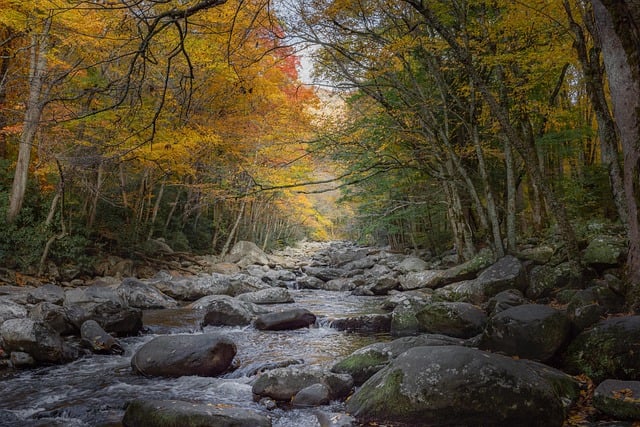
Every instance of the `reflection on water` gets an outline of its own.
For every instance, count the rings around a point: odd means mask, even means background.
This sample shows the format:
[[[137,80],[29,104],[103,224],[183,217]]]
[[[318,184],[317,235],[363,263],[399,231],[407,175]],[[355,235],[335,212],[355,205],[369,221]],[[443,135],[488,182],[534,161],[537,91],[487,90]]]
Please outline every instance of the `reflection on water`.
[[[93,355],[62,366],[46,367],[9,374],[0,379],[0,426],[119,426],[126,403],[136,398],[193,400],[200,402],[229,404],[240,407],[267,411],[258,404],[253,402],[250,383],[253,377],[247,377],[245,373],[256,372],[251,368],[264,363],[276,363],[299,360],[306,364],[328,366],[356,349],[386,337],[367,337],[320,327],[290,331],[258,331],[250,327],[207,327],[203,330],[208,333],[223,333],[233,339],[238,349],[235,364],[239,367],[235,374],[222,378],[185,377],[168,379],[137,376],[131,373],[130,358],[141,345],[159,334],[201,333],[199,324],[202,314],[187,309],[154,310],[144,314],[144,322],[150,333],[144,336],[121,339],[126,352],[121,356],[107,355]],[[307,308],[321,318],[351,316],[375,311],[380,299],[348,296],[343,293],[301,290],[292,292],[296,301],[293,305],[271,307],[274,311],[295,306]],[[315,415],[316,409],[286,411],[279,409],[269,412],[275,427],[318,426]],[[340,404],[322,410],[340,411]]]

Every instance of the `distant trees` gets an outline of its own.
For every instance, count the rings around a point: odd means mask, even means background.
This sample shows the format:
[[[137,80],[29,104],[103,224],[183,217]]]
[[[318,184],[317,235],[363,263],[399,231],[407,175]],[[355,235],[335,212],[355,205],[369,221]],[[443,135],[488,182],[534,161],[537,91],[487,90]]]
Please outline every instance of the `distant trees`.
[[[121,2],[72,1],[54,2],[5,2],[0,10],[0,73],[0,168],[0,212],[8,221],[0,233],[0,256],[7,264],[36,265],[42,254],[62,263],[66,258],[77,261],[100,249],[133,253],[147,238],[164,237],[178,249],[220,251],[224,243],[247,238],[267,247],[276,245],[318,230],[317,214],[310,205],[282,203],[291,194],[286,191],[261,193],[255,190],[303,180],[310,169],[309,159],[302,155],[310,117],[305,106],[314,101],[313,92],[298,83],[294,51],[282,42],[284,34],[266,0],[251,0],[232,5],[220,0],[194,0],[179,2],[129,0]]]

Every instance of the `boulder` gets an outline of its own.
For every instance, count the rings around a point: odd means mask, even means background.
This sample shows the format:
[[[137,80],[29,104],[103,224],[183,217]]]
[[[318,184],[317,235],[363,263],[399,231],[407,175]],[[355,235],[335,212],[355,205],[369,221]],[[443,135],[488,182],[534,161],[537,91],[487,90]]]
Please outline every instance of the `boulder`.
[[[47,325],[56,331],[61,335],[70,335],[78,332],[78,328],[72,323],[67,314],[67,311],[64,307],[45,301],[34,306],[29,312],[29,318],[35,321],[41,322]]]
[[[0,325],[5,321],[11,319],[19,318],[23,318],[27,317],[28,313],[27,309],[22,305],[15,302],[3,296],[0,300]]]
[[[258,291],[271,288],[271,286],[261,279],[247,274],[239,273],[229,277],[229,282],[230,286],[229,291],[229,295],[234,296],[238,296],[242,294]]]
[[[347,411],[362,422],[389,423],[416,426],[445,426],[472,425],[503,426],[562,426],[565,418],[565,404],[574,400],[578,394],[578,386],[570,376],[557,371],[551,381],[548,374],[541,373],[539,366],[500,355],[460,346],[437,346],[433,347],[415,347],[400,355],[387,366],[373,376],[356,391],[347,403]]]
[[[531,304],[524,304],[502,311],[490,318],[480,341],[480,349],[489,350],[512,356],[544,362],[550,360],[567,339],[571,327],[570,322],[564,313],[545,305]]]
[[[598,385],[594,392],[593,399],[593,403],[595,408],[607,415],[621,419],[630,420],[640,420],[640,382],[636,381],[625,381],[608,379]]]
[[[157,278],[152,279],[149,283],[151,284],[164,294],[172,298],[183,301],[194,301],[208,295],[213,295],[230,294],[230,289],[229,276],[215,273],[187,278],[179,278],[175,279],[170,276]]]
[[[393,359],[413,347],[424,346],[463,345],[464,340],[454,338],[442,335],[430,334],[419,335],[419,336],[399,338],[389,342],[385,342],[375,343],[357,350],[353,353],[332,366],[330,371],[338,373],[348,374],[352,376],[355,385],[360,386],[374,374],[383,368]]]
[[[237,299],[254,304],[274,304],[293,303],[294,300],[289,291],[283,288],[276,287],[274,288],[269,288],[258,291],[246,293],[238,295]]]
[[[526,275],[523,264],[514,256],[508,255],[501,258],[495,263],[481,272],[475,280],[476,284],[483,290],[485,297],[489,298],[494,296],[500,292],[509,289],[517,289],[521,291],[525,290],[527,286]]]
[[[444,272],[443,270],[423,270],[425,271],[411,272],[399,277],[400,287],[403,290],[408,290],[424,288],[435,288],[440,285],[442,276],[443,276]]]
[[[334,373],[323,369],[306,367],[292,366],[271,370],[261,375],[254,383],[252,388],[253,394],[260,398],[268,397],[278,401],[289,401],[298,393],[302,390],[315,384],[321,384],[325,386],[329,389],[330,400],[338,399],[346,396],[351,390],[353,386],[353,380],[350,375]]]
[[[305,276],[297,279],[296,284],[298,289],[323,289],[324,281],[314,276]]]
[[[391,291],[397,289],[400,283],[398,278],[391,274],[385,274],[374,279],[373,282],[369,288],[373,295],[387,295]]]
[[[346,276],[346,271],[342,269],[338,268],[330,267],[316,267],[308,266],[303,268],[303,272],[309,276],[313,276],[325,282],[342,277]]]
[[[89,348],[92,352],[102,354],[123,354],[124,350],[120,343],[112,336],[102,329],[96,321],[92,320],[88,320],[81,325],[80,332],[83,345]]]
[[[272,426],[270,418],[256,411],[244,408],[240,408],[225,404],[221,405],[172,400],[134,400],[128,404],[122,422],[124,427],[165,427],[188,426],[223,426],[246,427],[268,427]]]
[[[57,332],[45,324],[31,319],[23,318],[19,319],[11,319],[7,320],[0,325],[0,336],[3,342],[3,347],[6,351],[11,352],[15,351],[29,353],[37,362],[44,363],[64,363],[74,359],[77,355],[72,352],[64,343],[58,332]]]
[[[406,336],[415,335],[421,332],[421,326],[416,317],[416,313],[422,309],[427,303],[424,299],[416,297],[404,299],[396,305],[392,312],[391,329],[391,336]]]
[[[491,250],[484,248],[470,260],[450,268],[443,271],[437,285],[442,286],[464,280],[469,280],[475,278],[479,272],[492,265],[495,259],[494,255]]]
[[[434,295],[446,301],[455,302],[466,302],[474,304],[478,304],[483,303],[486,299],[484,291],[480,283],[475,280],[464,280],[458,282],[452,283],[439,288],[435,290]]]
[[[225,295],[207,296],[207,304],[204,308],[205,313],[202,321],[201,326],[242,326],[249,325],[256,315],[252,304]]]
[[[547,264],[551,259],[555,252],[554,246],[546,245],[542,245],[538,246],[526,248],[521,249],[517,254],[518,258],[524,260],[531,261],[536,264],[539,265]]]
[[[146,283],[144,283],[134,278],[125,278],[115,292],[131,307],[147,309],[173,308],[177,307],[177,302],[172,298],[164,294],[155,287]]]
[[[241,267],[245,267],[252,264],[267,265],[270,263],[269,258],[263,250],[258,247],[255,243],[247,241],[238,241],[232,248],[229,253],[225,258],[225,261],[235,263]]]
[[[331,328],[343,331],[365,333],[390,333],[392,313],[387,313],[385,314],[371,314],[332,319],[329,323]]]
[[[564,360],[565,368],[571,373],[585,373],[596,382],[606,379],[635,380],[640,380],[640,334],[640,315],[606,319],[599,322],[592,328],[579,334],[568,346]]]
[[[578,288],[582,286],[583,277],[583,272],[575,271],[576,270],[567,262],[555,266],[549,265],[534,266],[530,273],[529,287],[527,288],[525,293],[528,298],[535,299],[547,297],[553,294],[557,289],[577,287]]]
[[[64,300],[65,293],[63,288],[54,284],[46,284],[37,288],[36,288],[28,293],[27,300],[28,304],[37,304],[41,302],[47,302],[58,305],[62,305]]]
[[[236,345],[227,337],[215,334],[198,334],[194,335],[169,335],[159,336],[144,344],[134,355],[131,360],[131,365],[135,373],[147,376],[178,377],[191,375],[208,377],[220,375],[228,370],[236,353]]]
[[[521,291],[516,289],[509,289],[504,291],[500,292],[488,300],[487,305],[487,311],[490,315],[494,315],[499,313],[507,309],[527,303]]]
[[[429,266],[427,262],[417,257],[409,256],[403,260],[396,266],[396,270],[397,270],[403,273],[416,272],[427,270]]]
[[[291,402],[294,407],[314,407],[328,404],[331,399],[331,391],[325,384],[317,383],[304,388],[294,395]]]
[[[290,330],[308,327],[314,324],[316,320],[316,316],[308,310],[300,308],[283,311],[262,314],[257,317],[253,323],[255,328],[261,330]]]
[[[420,330],[428,333],[439,334],[460,338],[470,338],[481,333],[486,322],[486,316],[483,310],[469,303],[457,302],[435,302],[427,305],[415,314],[420,326]]]
[[[582,261],[588,265],[598,268],[616,266],[623,263],[627,252],[627,244],[625,239],[619,237],[604,235],[600,235],[591,240],[582,255]]]

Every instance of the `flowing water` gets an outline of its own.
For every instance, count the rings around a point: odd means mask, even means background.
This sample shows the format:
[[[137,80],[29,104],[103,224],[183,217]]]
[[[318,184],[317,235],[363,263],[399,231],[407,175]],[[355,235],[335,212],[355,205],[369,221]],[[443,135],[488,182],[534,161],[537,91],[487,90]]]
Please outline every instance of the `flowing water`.
[[[367,336],[330,329],[328,319],[375,312],[380,298],[350,296],[340,292],[291,290],[296,303],[271,307],[275,310],[296,307],[306,308],[319,317],[316,327],[291,331],[258,331],[250,327],[205,327],[204,332],[224,333],[235,341],[238,350],[235,360],[236,370],[219,378],[193,377],[169,378],[150,378],[134,375],[130,367],[130,358],[140,346],[157,335],[202,333],[199,323],[202,314],[186,309],[146,311],[143,322],[150,332],[143,336],[120,339],[126,352],[121,356],[107,355],[92,355],[62,366],[46,367],[0,375],[0,426],[78,426],[120,426],[126,403],[136,398],[155,399],[176,399],[215,404],[226,404],[267,412],[263,406],[252,401],[251,385],[256,369],[264,363],[285,363],[294,360],[310,365],[330,366],[338,359],[361,347],[387,338],[383,336]],[[315,409],[276,409],[268,412],[272,418],[274,427],[318,426]],[[341,404],[336,403],[320,409],[331,414],[341,412]]]

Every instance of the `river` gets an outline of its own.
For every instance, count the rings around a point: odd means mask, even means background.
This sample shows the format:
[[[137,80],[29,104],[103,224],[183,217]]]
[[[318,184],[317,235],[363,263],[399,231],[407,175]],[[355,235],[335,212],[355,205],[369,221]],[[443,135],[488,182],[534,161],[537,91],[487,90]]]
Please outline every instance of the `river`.
[[[144,312],[144,324],[149,332],[141,336],[120,339],[126,352],[122,355],[91,355],[68,364],[7,373],[0,376],[0,426],[13,427],[57,426],[74,427],[94,426],[109,427],[120,426],[126,403],[136,398],[155,399],[174,399],[233,406],[268,412],[272,419],[274,427],[310,427],[319,425],[315,414],[321,409],[330,415],[341,413],[341,404],[337,402],[326,407],[306,409],[277,409],[268,411],[260,404],[252,401],[251,382],[256,378],[251,373],[257,364],[299,360],[308,365],[330,366],[342,357],[365,345],[389,338],[385,336],[368,336],[335,330],[330,327],[330,319],[376,312],[381,299],[377,297],[359,297],[340,292],[309,290],[290,290],[295,300],[293,304],[271,306],[273,310],[296,307],[306,308],[319,317],[315,327],[289,331],[258,331],[251,327],[205,327],[204,332],[222,333],[233,339],[238,349],[234,364],[238,367],[235,371],[216,378],[201,377],[151,378],[133,374],[130,365],[130,358],[140,346],[157,335],[202,333],[199,323],[201,314],[188,309],[157,310]]]

